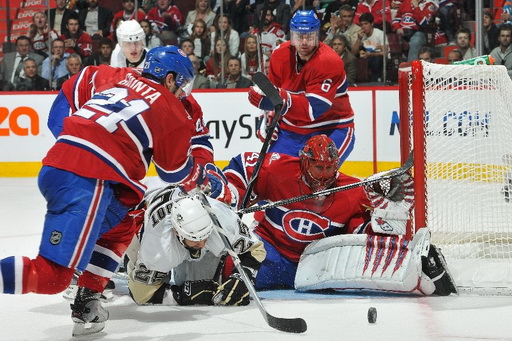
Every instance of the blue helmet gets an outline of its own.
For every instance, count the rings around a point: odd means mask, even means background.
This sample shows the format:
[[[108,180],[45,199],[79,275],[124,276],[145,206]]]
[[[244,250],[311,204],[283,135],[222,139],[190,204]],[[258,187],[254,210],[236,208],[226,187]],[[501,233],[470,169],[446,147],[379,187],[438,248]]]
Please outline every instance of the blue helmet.
[[[312,10],[297,10],[291,19],[290,24],[290,31],[296,31],[302,33],[306,33],[315,32],[319,30],[320,26],[320,21],[316,13]]]
[[[143,69],[143,72],[150,74],[159,80],[166,77],[169,72],[173,72],[176,73],[176,86],[181,87],[193,80],[194,76],[194,71],[192,63],[186,54],[177,46],[162,46],[151,49],[147,54]]]

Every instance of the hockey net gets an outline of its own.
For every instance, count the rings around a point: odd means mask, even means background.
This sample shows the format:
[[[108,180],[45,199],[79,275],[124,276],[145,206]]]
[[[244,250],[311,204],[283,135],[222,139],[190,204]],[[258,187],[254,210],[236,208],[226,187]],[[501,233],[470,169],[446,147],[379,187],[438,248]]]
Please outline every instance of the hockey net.
[[[414,155],[415,202],[414,215],[411,232],[425,226],[432,230],[432,242],[442,249],[452,274],[460,291],[481,294],[503,294],[512,295],[512,83],[504,66],[444,65],[415,61],[400,65],[399,76],[401,148],[402,161],[413,151]]]

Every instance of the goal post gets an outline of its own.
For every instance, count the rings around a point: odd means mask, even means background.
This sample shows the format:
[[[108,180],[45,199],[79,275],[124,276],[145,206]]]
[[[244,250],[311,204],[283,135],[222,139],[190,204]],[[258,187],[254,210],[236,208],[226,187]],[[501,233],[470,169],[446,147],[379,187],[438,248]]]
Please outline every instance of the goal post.
[[[441,248],[460,291],[487,294],[512,294],[512,82],[504,66],[474,65],[445,65],[414,61],[401,64],[399,70],[400,129],[401,157],[404,161],[412,149],[414,156],[415,204],[410,234],[422,227],[428,227],[432,232],[432,242]]]

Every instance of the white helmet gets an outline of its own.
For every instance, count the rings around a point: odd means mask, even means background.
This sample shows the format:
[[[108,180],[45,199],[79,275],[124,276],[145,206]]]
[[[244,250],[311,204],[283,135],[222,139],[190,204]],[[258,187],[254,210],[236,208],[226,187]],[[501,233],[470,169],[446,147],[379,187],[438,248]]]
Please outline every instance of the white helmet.
[[[175,229],[178,233],[180,240],[186,239],[194,241],[201,241],[206,239],[213,231],[213,223],[208,213],[198,198],[194,197],[184,197],[174,202],[174,203],[171,209],[171,218]]]
[[[119,43],[126,42],[133,42],[142,40],[143,42],[145,39],[145,35],[144,31],[141,26],[136,20],[132,19],[133,20],[123,21],[116,31],[116,35]]]

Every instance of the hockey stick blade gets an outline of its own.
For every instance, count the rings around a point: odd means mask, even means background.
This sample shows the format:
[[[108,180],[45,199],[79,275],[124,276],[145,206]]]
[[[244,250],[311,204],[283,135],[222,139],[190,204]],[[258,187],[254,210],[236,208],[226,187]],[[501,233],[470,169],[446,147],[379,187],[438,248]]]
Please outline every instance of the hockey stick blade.
[[[388,171],[377,173],[359,182],[327,189],[309,194],[306,194],[294,197],[273,202],[268,200],[267,203],[246,208],[242,208],[236,212],[239,214],[244,214],[251,213],[289,204],[322,196],[328,195],[342,191],[348,190],[369,184],[392,178],[404,174],[409,171],[413,164],[413,155],[412,151],[404,164],[400,168],[396,168]]]
[[[300,318],[279,318],[271,315],[267,313],[267,317],[266,319],[268,324],[273,328],[280,331],[291,333],[304,333],[307,329],[307,325],[304,319]]]
[[[270,315],[266,310],[257,294],[253,284],[243,268],[239,257],[226,236],[223,228],[214,212],[212,212],[212,208],[205,195],[205,194],[198,189],[197,189],[190,193],[197,196],[203,204],[214,225],[217,229],[232,260],[249,292],[256,304],[268,325],[273,328],[284,332],[295,333],[303,333],[308,329],[305,320],[298,318],[281,318]]]

